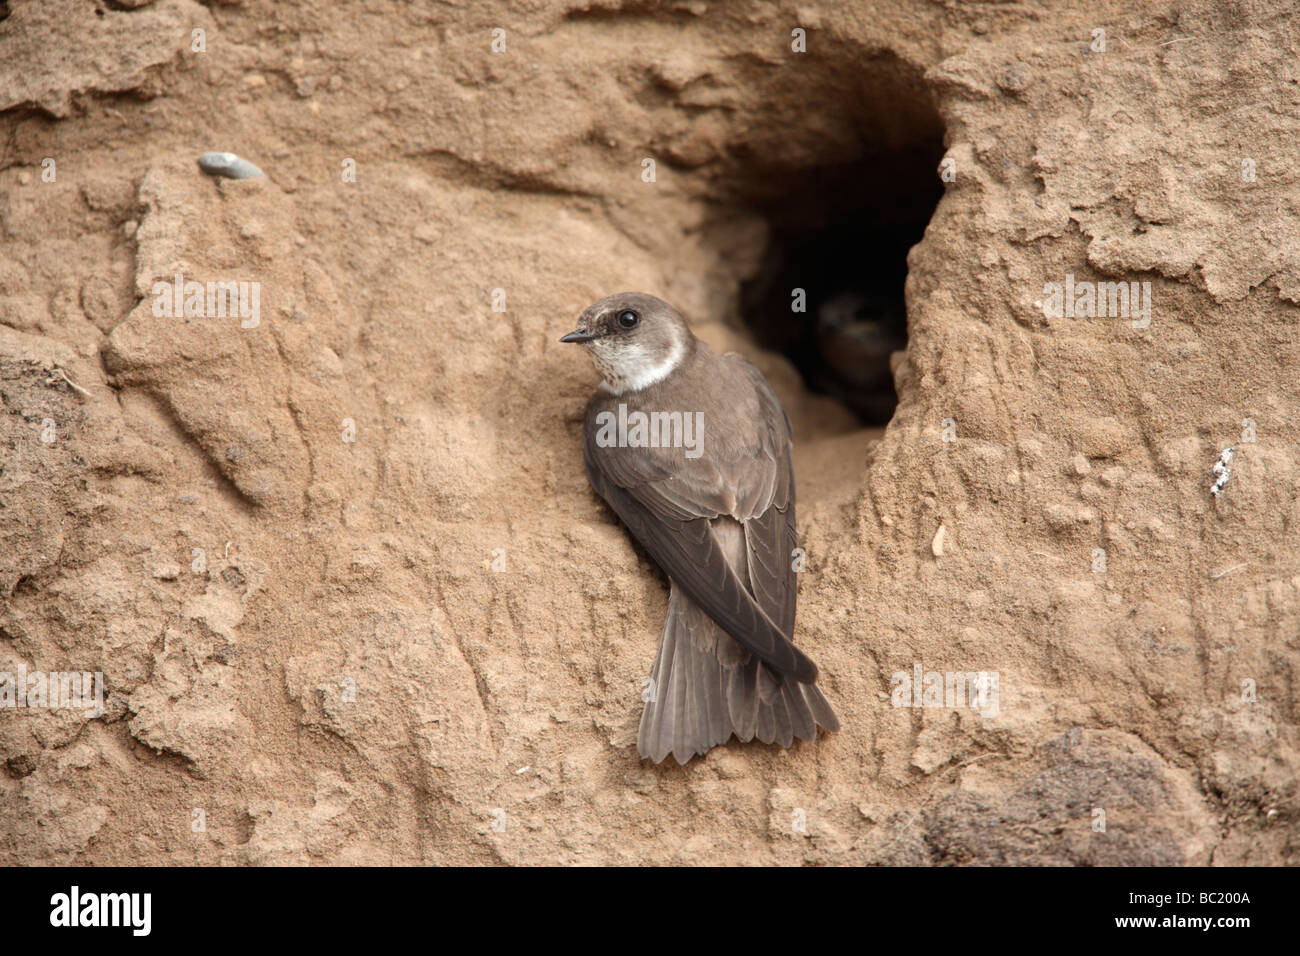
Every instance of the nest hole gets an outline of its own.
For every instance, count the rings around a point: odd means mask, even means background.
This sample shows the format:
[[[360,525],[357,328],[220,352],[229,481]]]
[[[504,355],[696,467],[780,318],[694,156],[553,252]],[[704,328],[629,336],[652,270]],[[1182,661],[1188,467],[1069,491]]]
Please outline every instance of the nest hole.
[[[853,411],[865,426],[887,425],[897,405],[890,356],[906,347],[908,331],[904,291],[909,250],[921,239],[944,189],[939,170],[944,151],[941,123],[927,97],[918,95],[915,102],[877,102],[895,121],[890,143],[864,144],[854,161],[760,174],[762,189],[749,203],[768,223],[768,239],[759,270],[741,287],[741,316],[760,345],[784,353],[798,368],[809,390],[834,398]],[[870,130],[871,103],[851,123]],[[898,122],[910,114],[915,122]]]

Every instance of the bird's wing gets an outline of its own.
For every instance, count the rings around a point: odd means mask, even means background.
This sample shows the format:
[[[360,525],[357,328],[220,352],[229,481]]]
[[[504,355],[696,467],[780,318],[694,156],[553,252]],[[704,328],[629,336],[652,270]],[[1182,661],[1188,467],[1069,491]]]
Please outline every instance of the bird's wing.
[[[791,642],[795,607],[795,583],[789,555],[794,546],[794,491],[788,418],[758,371],[745,362],[756,390],[753,439],[731,443],[713,440],[708,460],[697,459],[692,468],[681,467],[682,461],[643,453],[643,449],[597,447],[590,419],[585,430],[584,454],[590,483],[675,584],[729,635],[773,669],[806,684],[817,680],[817,666]],[[749,582],[742,581],[724,555],[709,522],[725,513],[746,524]]]
[[[750,591],[761,608],[787,635],[793,635],[796,608],[797,584],[793,553],[797,546],[795,492],[791,442],[792,432],[788,417],[769,385],[756,368],[746,362],[764,411],[762,419],[771,425],[765,442],[774,465],[771,492],[765,507],[756,510],[744,523]]]

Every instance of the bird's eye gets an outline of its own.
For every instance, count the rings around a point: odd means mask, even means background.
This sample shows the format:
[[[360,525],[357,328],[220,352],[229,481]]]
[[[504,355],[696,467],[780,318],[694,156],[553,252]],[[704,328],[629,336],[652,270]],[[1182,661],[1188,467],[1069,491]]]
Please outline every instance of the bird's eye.
[[[624,329],[631,329],[636,327],[639,323],[640,318],[637,312],[630,310],[625,310],[620,312],[617,318],[619,325]]]

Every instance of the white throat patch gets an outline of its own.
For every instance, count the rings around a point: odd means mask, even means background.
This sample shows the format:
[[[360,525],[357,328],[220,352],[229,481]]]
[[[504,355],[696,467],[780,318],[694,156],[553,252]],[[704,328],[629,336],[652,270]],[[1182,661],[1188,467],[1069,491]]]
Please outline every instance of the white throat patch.
[[[685,352],[685,342],[675,341],[667,355],[655,360],[649,350],[635,343],[615,344],[596,339],[589,345],[594,364],[603,376],[602,388],[615,395],[643,389],[664,380],[680,365]]]

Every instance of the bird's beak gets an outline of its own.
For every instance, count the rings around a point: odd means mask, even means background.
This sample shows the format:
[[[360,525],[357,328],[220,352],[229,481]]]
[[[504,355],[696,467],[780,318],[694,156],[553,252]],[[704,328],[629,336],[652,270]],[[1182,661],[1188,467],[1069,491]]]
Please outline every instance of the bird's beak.
[[[595,334],[584,330],[575,330],[562,337],[560,341],[566,343],[581,343],[589,341],[597,337]]]

